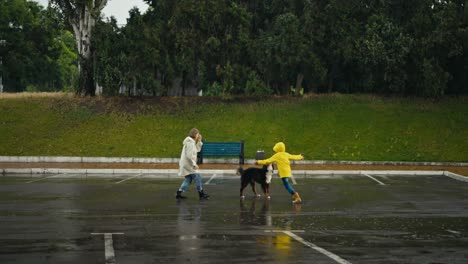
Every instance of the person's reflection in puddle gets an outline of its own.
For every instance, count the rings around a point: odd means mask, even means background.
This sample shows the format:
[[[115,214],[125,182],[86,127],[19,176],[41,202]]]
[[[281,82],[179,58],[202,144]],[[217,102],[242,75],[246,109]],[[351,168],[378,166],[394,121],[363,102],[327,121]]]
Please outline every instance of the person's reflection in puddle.
[[[290,230],[292,229],[292,225],[294,221],[296,215],[300,213],[301,209],[301,204],[293,204],[292,207],[292,214],[289,215],[283,219],[282,228],[279,229],[282,230],[286,230],[284,231]],[[289,252],[290,248],[291,241],[291,237],[279,231],[276,235],[275,248]]]
[[[177,233],[179,236],[179,242],[180,250],[176,262],[183,261],[181,262],[198,263],[203,256],[200,255],[200,250],[202,247],[200,236],[203,232],[201,224],[201,220],[202,212],[201,204],[187,204],[182,202],[178,202],[179,212],[177,220]]]
[[[250,200],[245,199],[240,200],[240,217],[239,221],[241,226],[248,227],[256,226],[254,227],[264,226],[268,230],[272,231],[285,230],[292,230],[292,225],[296,216],[301,212],[301,204],[293,204],[290,213],[285,216],[278,216],[279,220],[278,227],[273,227],[273,218],[270,211],[270,199],[253,198]],[[288,257],[291,252],[291,246],[292,238],[282,232],[273,232],[272,235],[262,236],[257,236],[256,239],[257,243],[269,246],[267,247],[275,250],[271,252],[274,261],[280,263],[288,260]],[[261,209],[257,209],[257,204],[262,204]]]

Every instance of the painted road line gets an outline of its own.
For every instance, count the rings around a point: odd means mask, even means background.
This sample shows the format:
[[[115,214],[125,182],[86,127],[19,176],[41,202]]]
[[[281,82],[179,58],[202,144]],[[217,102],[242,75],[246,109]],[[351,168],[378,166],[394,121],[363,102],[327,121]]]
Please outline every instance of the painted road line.
[[[210,182],[218,175],[216,173],[214,174],[213,175],[205,184],[210,184]]]
[[[113,247],[113,243],[112,234],[104,234],[105,244],[105,263],[116,263],[115,256],[114,248]]]
[[[364,175],[375,181],[381,185],[386,185],[384,183],[380,181],[368,174],[362,174]]]
[[[264,232],[270,233],[270,232],[274,233],[278,233],[278,232],[280,233],[285,231],[283,230],[265,230]],[[306,231],[304,230],[287,230],[290,232],[298,233],[302,233]]]
[[[137,174],[137,175],[130,177],[127,178],[118,182],[115,183],[118,184],[119,184],[128,180],[141,176],[143,174]]]
[[[453,230],[447,229],[446,231],[453,234],[460,235],[461,233],[461,232]]]
[[[56,174],[58,175],[54,175],[46,177],[45,177],[38,179],[26,182],[26,183],[30,184],[28,183],[32,183],[40,181],[47,179],[53,178],[65,175],[67,174]]]
[[[316,245],[303,239],[290,231],[280,231],[283,233],[289,236],[299,242],[317,251],[341,264],[350,264],[352,263],[348,261],[331,252]]]
[[[291,178],[292,182],[295,186],[297,183],[294,177],[292,175]]]
[[[105,256],[105,264],[116,264],[115,253],[113,246],[113,241],[112,236],[115,235],[122,235],[125,233],[91,233],[91,235],[104,235]]]

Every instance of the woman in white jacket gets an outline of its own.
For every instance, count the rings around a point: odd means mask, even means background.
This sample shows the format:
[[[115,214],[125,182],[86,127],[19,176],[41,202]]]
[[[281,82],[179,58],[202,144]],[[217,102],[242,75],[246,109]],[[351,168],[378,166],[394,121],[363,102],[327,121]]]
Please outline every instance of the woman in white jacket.
[[[192,128],[190,131],[188,136],[184,139],[179,164],[179,176],[184,176],[185,178],[183,182],[178,190],[176,195],[176,199],[186,199],[187,197],[182,195],[186,190],[193,180],[195,180],[196,189],[199,193],[200,200],[206,200],[210,197],[203,190],[202,183],[202,179],[201,175],[197,172],[198,168],[197,161],[197,153],[201,151],[202,145],[202,137],[197,128]]]

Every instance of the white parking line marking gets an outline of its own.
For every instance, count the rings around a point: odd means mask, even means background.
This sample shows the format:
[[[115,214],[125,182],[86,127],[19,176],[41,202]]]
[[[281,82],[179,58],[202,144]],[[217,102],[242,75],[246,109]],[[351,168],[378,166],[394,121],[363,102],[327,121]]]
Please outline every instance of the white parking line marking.
[[[291,178],[292,182],[295,186],[297,183],[294,177],[292,175]]]
[[[143,174],[137,174],[137,175],[127,178],[118,182],[115,183],[118,184],[134,178],[141,176]]]
[[[63,175],[67,175],[65,174],[56,174],[58,175],[54,175],[46,177],[45,177],[38,179],[26,182],[26,183],[30,184],[28,183],[32,183],[40,181],[47,179],[58,177]]]
[[[362,174],[364,175],[375,181],[381,185],[386,185],[384,183],[380,181],[368,174]]]
[[[205,184],[210,184],[210,182],[218,175],[216,173],[214,174],[213,175]]]
[[[115,252],[113,246],[113,241],[112,236],[115,235],[122,235],[125,233],[91,233],[91,235],[104,235],[105,256],[105,263],[108,264],[114,264],[116,263],[115,256]]]
[[[115,258],[115,254],[113,246],[113,243],[112,234],[104,234],[105,244],[105,256],[106,262],[104,263],[116,263]]]
[[[263,232],[269,232],[267,233],[273,232],[275,233],[280,232],[284,232],[284,230],[266,230]],[[287,230],[290,232],[301,233],[305,232],[305,230]]]
[[[445,231],[455,234],[459,235],[462,233],[454,230],[452,230],[448,229]]]
[[[281,232],[285,234],[299,242],[317,251],[341,264],[350,264],[352,263],[348,261],[331,252],[316,245],[303,239],[290,231],[272,230],[272,232]]]

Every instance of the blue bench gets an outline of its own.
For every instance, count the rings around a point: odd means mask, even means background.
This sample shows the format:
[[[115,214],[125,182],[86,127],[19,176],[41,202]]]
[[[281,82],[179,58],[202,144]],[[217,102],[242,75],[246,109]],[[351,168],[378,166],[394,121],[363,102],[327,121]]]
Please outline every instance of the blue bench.
[[[198,163],[203,165],[203,158],[208,156],[217,157],[231,156],[235,156],[239,157],[239,164],[244,164],[244,140],[239,142],[203,142],[202,148],[198,156]]]

